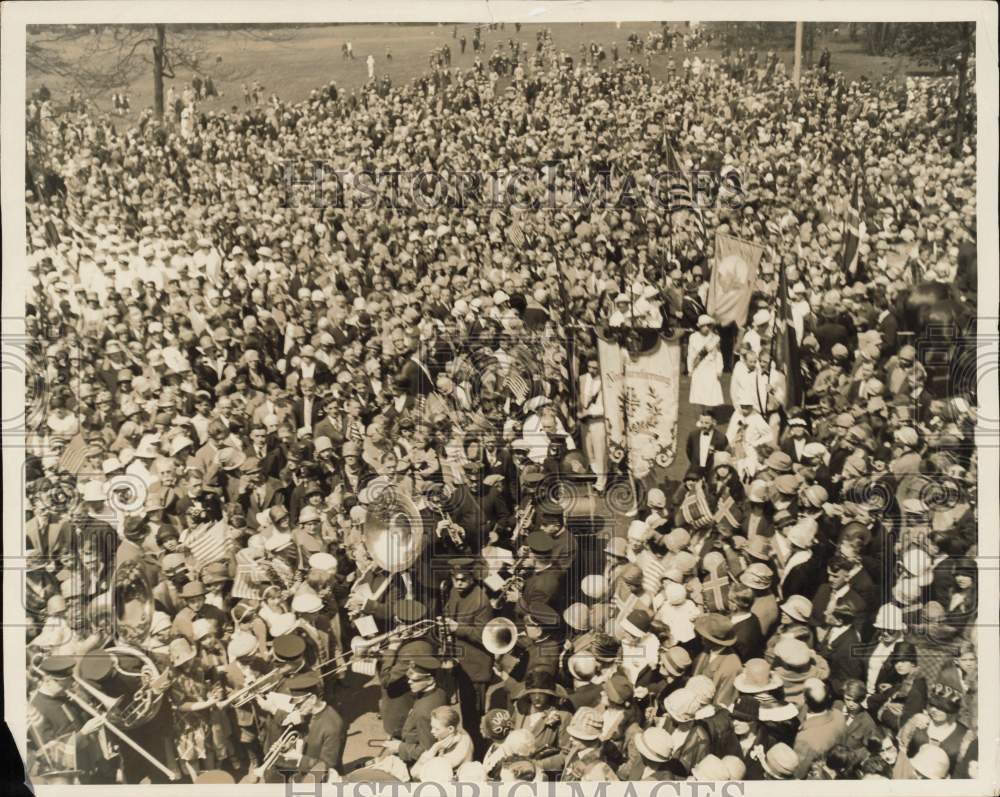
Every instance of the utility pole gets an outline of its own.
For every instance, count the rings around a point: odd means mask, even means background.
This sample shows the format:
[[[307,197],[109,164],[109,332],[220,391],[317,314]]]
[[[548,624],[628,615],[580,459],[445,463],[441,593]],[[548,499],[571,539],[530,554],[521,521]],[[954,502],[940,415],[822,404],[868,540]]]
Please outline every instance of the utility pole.
[[[795,33],[795,46],[793,76],[793,81],[796,88],[800,87],[803,34],[803,22],[796,22]]]

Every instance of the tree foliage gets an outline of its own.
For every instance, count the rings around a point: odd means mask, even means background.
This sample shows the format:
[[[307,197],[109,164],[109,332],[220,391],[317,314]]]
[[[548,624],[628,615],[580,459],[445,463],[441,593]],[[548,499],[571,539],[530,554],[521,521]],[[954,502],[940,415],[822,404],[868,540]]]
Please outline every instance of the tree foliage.
[[[141,25],[59,25],[33,26],[29,28],[26,46],[27,71],[43,75],[54,75],[65,80],[83,95],[91,98],[128,87],[141,74],[149,74],[154,68],[155,24]],[[166,46],[164,54],[163,78],[173,79],[179,69],[216,79],[238,80],[248,76],[223,62],[221,56],[212,54],[205,46],[203,34],[210,30],[217,36],[221,30],[226,35],[269,41],[284,40],[289,35],[279,30],[250,26],[202,25],[166,25]]]

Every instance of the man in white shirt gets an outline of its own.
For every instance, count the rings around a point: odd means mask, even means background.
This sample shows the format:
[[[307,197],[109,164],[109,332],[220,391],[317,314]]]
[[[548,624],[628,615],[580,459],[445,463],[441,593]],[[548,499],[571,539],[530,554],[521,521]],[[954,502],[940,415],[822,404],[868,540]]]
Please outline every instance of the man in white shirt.
[[[744,348],[739,361],[734,366],[731,379],[730,390],[730,402],[733,407],[738,407],[744,404],[756,405],[756,376],[757,354],[752,348]]]
[[[587,364],[587,372],[581,376],[579,392],[580,417],[582,422],[584,450],[592,471],[598,476],[594,488],[600,491],[604,489],[606,478],[606,433],[604,421],[604,411],[601,381],[598,360],[590,359]]]
[[[753,477],[760,465],[758,448],[765,445],[774,445],[775,440],[771,427],[750,401],[745,400],[731,418],[726,436],[735,461],[735,466],[741,477],[745,479]]]

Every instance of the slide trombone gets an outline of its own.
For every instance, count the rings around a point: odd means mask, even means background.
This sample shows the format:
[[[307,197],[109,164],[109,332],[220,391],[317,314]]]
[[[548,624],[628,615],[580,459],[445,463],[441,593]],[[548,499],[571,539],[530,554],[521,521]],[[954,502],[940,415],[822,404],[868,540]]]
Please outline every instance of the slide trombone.
[[[218,708],[225,708],[231,705],[237,708],[245,707],[259,696],[263,696],[276,688],[284,674],[281,670],[275,669],[259,677],[235,692],[229,695],[225,700],[218,703]]]
[[[262,780],[265,772],[275,766],[279,759],[299,742],[300,734],[293,727],[288,727],[270,747],[261,764],[245,777],[245,782],[257,783]]]
[[[382,648],[394,643],[402,642],[421,637],[431,632],[440,622],[436,620],[422,620],[371,638],[354,637],[351,642],[351,651],[339,654],[319,663],[316,668],[321,677],[325,678],[352,667],[355,663],[357,658],[363,658],[377,652]]]
[[[64,694],[84,711],[92,717],[102,719],[102,726],[139,754],[171,780],[175,781],[179,778],[178,774],[166,766],[114,724],[107,720],[107,716],[118,704],[122,698],[113,698],[105,694],[74,673],[73,678],[75,683],[92,697],[103,707],[103,711],[99,710],[81,695],[70,689],[65,689]],[[44,679],[48,677],[37,665],[32,665],[32,669]]]

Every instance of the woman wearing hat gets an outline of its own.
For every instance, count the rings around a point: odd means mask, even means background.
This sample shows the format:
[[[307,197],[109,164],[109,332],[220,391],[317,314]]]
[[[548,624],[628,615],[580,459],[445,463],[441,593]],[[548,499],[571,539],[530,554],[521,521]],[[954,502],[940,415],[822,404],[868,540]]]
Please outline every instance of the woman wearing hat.
[[[701,706],[701,701],[690,689],[683,687],[668,695],[664,703],[666,714],[664,721],[664,729],[668,732],[671,745],[668,766],[675,779],[682,779],[690,775],[695,765],[711,753],[711,740],[708,732],[702,723],[696,722],[696,714]],[[659,751],[665,749],[660,746]]]
[[[177,637],[170,643],[170,685],[166,696],[174,712],[174,742],[178,758],[193,781],[202,769],[216,769],[216,744],[223,740],[214,738],[211,717],[211,711],[221,697],[221,687],[211,684],[197,659],[198,654],[196,645],[183,637]]]
[[[898,734],[900,749],[905,755],[900,754],[894,773],[894,778],[905,777],[908,765],[916,771],[918,763],[914,760],[926,744],[932,744],[944,751],[948,758],[947,776],[954,778],[970,777],[969,766],[978,760],[978,742],[975,732],[958,720],[958,715],[961,705],[961,694],[949,686],[939,683],[931,687],[926,710],[916,714],[903,725]]]
[[[591,707],[580,707],[573,715],[567,727],[561,750],[563,765],[560,780],[564,782],[580,781],[591,767],[603,761],[605,744],[601,739],[602,721],[599,709]]]
[[[676,779],[675,768],[671,764],[674,747],[674,740],[672,734],[663,728],[654,725],[643,730],[635,735],[631,746],[632,750],[629,760],[619,767],[616,773],[621,781],[671,781]]]
[[[714,331],[715,323],[711,316],[704,314],[697,319],[698,329],[689,336],[687,359],[687,369],[690,379],[689,403],[694,406],[700,406],[707,409],[715,407],[725,403],[720,378],[724,366],[718,334]]]
[[[514,728],[512,715],[505,709],[491,709],[484,714],[480,723],[480,732],[484,740],[488,741],[489,745],[482,759],[484,770],[490,780],[496,780],[499,776],[499,771],[502,760],[512,753],[504,744],[509,735]]]
[[[892,650],[889,669],[881,668],[876,686],[877,692],[868,695],[867,704],[868,711],[885,727],[897,732],[911,717],[924,710],[928,695],[928,682],[918,664],[917,650],[913,644],[905,640],[896,643]]]
[[[567,697],[565,690],[555,682],[555,678],[548,671],[534,671],[527,674],[524,687],[514,698],[513,725],[515,729],[526,729],[532,733],[535,740],[534,756],[542,771],[557,772],[562,769],[562,760],[559,753],[560,741],[572,717],[562,706]]]

